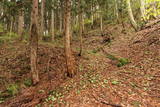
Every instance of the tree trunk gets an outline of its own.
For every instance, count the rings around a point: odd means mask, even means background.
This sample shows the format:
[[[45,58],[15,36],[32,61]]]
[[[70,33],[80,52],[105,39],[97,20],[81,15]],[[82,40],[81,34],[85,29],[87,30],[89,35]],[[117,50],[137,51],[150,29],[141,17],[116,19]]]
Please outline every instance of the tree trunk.
[[[140,0],[141,8],[140,6],[141,16],[142,18],[145,22],[145,0]]]
[[[38,0],[33,0],[32,14],[31,19],[31,25],[32,23],[31,27],[31,31],[30,44],[31,54],[30,58],[31,64],[31,70],[32,80],[34,85],[38,83],[39,81],[39,76],[37,66],[37,58],[38,42]]]
[[[54,28],[55,30],[54,25],[54,10],[52,8],[51,17],[51,29],[52,41],[56,40],[55,39],[55,37]]]
[[[94,13],[93,10],[94,12],[93,7],[93,3],[91,6],[91,29],[93,29],[94,19]]]
[[[47,35],[49,34],[49,25],[50,25],[49,21],[49,17],[51,12],[48,12],[46,9],[45,14],[45,19],[44,17],[45,26],[45,31],[44,29],[45,35]]]
[[[0,20],[3,16],[4,8],[3,10],[4,6],[2,5],[0,5]],[[5,0],[2,0],[2,4],[4,1]]]
[[[123,18],[124,20],[123,16],[124,18],[123,13],[124,15],[124,10],[122,8],[123,2],[124,1],[120,0],[120,5],[121,9],[118,10],[119,14],[120,22],[122,26],[123,27],[122,32],[125,32],[125,24]]]
[[[71,0],[65,0],[66,2],[65,18],[65,33],[64,31],[65,35],[65,50],[66,58],[67,70],[67,74],[69,77],[73,77],[75,73],[74,64],[73,66],[74,60],[71,50],[71,44],[70,43],[71,39],[70,41],[71,35],[70,30],[70,26],[71,12]]]
[[[12,27],[13,29],[13,17],[11,17],[10,28],[10,36],[13,30]]]
[[[133,27],[137,32],[138,28],[138,27],[136,22],[133,16],[132,10],[131,7],[130,0],[126,0],[128,13],[129,15],[130,21]]]
[[[40,37],[41,41],[44,35],[44,16],[45,4],[45,0],[41,0],[41,39]]]
[[[117,0],[115,0],[115,10],[116,20],[119,25],[119,14],[118,9]]]
[[[52,34],[52,9],[47,12],[49,13],[48,20],[48,31],[51,36]],[[53,10],[53,12],[54,12],[54,11]],[[54,15],[54,14],[53,13],[53,15]]]
[[[103,30],[103,17],[101,12],[100,19],[100,27],[102,33]]]
[[[83,31],[83,14],[80,4],[81,6],[81,0],[79,0],[79,31],[80,45],[80,49],[79,56],[83,55],[82,54],[83,46],[82,43],[83,45],[83,39],[82,35]]]
[[[18,20],[18,35],[20,36],[20,40],[23,40],[23,35],[24,21],[24,17],[23,10],[20,10]]]
[[[59,31],[61,34],[63,25],[62,16],[62,11],[60,9],[59,16]]]
[[[85,33],[85,29],[84,16],[82,12],[82,29],[83,33]]]

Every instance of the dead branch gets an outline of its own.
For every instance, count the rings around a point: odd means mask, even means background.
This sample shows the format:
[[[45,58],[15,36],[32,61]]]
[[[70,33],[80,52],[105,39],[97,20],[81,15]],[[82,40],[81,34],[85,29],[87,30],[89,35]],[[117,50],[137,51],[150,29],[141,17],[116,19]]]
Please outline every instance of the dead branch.
[[[119,104],[115,104],[104,101],[101,100],[97,98],[93,95],[92,95],[95,100],[105,105],[108,105],[114,107],[123,107]]]
[[[148,23],[144,26],[144,29],[149,28],[155,25],[160,22],[160,19],[158,19],[153,21],[152,21]]]
[[[158,28],[155,28],[149,32],[148,32],[143,35],[147,35],[154,32],[155,31],[160,30],[160,27],[156,27]]]

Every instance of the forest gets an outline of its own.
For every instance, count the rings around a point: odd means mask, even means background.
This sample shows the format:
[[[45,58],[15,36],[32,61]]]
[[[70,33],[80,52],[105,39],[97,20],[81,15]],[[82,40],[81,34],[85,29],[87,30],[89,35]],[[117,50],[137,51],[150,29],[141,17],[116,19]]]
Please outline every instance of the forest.
[[[0,107],[160,107],[160,0],[0,0]]]

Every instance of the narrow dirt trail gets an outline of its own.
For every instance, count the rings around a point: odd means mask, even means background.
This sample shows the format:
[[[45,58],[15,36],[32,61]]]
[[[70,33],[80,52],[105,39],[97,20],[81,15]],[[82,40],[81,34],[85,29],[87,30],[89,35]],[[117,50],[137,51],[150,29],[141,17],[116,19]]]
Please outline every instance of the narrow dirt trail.
[[[160,105],[160,101],[158,97],[152,97],[152,89],[150,86],[153,82],[153,76],[149,72],[145,73],[146,71],[145,69],[141,69],[141,67],[144,67],[149,65],[149,63],[145,65],[141,64],[138,66],[137,61],[136,63],[138,57],[139,58],[139,62],[144,61],[140,59],[142,59],[146,60],[145,57],[138,55],[142,53],[144,54],[146,52],[138,46],[137,49],[140,48],[140,49],[136,55],[133,51],[134,48],[131,46],[133,41],[134,36],[136,36],[136,33],[132,32],[128,34],[121,34],[120,32],[116,32],[117,36],[111,44],[104,47],[104,49],[107,53],[111,53],[117,57],[129,58],[130,61],[131,59],[131,63],[122,67],[117,67],[115,62],[107,58],[106,57],[105,52],[101,51],[96,52],[95,49],[97,49],[102,46],[101,42],[102,42],[103,38],[95,36],[88,38],[87,39],[84,46],[84,58],[81,62],[81,70],[83,67],[83,72],[88,72],[90,73],[85,73],[80,76],[80,80],[77,76],[78,80],[72,83],[81,83],[83,84],[78,84],[76,89],[71,91],[63,100],[66,101],[66,105],[61,104],[63,105],[61,106],[70,107],[68,106],[75,107],[116,107],[120,106],[125,107],[159,107]],[[154,72],[158,72],[158,66],[159,62],[155,63],[157,66]],[[160,95],[158,93],[157,91],[156,95]],[[156,51],[152,51],[155,52],[156,54]],[[115,31],[110,31],[113,32]],[[158,85],[157,88],[158,90]],[[59,102],[57,105],[58,106]]]
[[[1,106],[8,107],[8,105],[12,107],[53,107],[51,106],[60,107],[160,107],[160,101],[159,97],[160,93],[159,88],[160,59],[159,60],[160,52],[160,47],[159,30],[149,35],[151,36],[142,37],[139,39],[134,39],[135,37],[139,37],[137,33],[128,30],[125,34],[120,31],[123,30],[116,26],[103,32],[111,32],[114,39],[109,43],[107,45],[103,42],[104,38],[95,34],[94,35],[89,35],[84,38],[83,51],[83,56],[78,58],[77,54],[79,50],[79,46],[78,41],[74,41],[72,45],[75,52],[75,56],[77,60],[78,64],[78,72],[76,76],[72,79],[63,77],[65,70],[65,59],[63,47],[57,47],[52,44],[49,46],[46,44],[40,45],[39,52],[39,67],[41,80],[42,80],[38,86],[34,86],[25,89],[14,99],[9,100]],[[22,47],[17,44],[19,48],[13,47],[15,52],[18,51],[20,53],[14,57],[7,56],[10,60],[10,64],[5,58],[5,63],[8,63],[12,68],[13,66],[12,62],[14,61],[14,66],[17,70],[21,70],[24,65],[29,65],[29,56],[26,45],[22,44],[23,50],[19,51],[18,50]],[[119,60],[112,60],[116,58],[128,59],[130,62],[120,67],[117,66]],[[30,70],[26,69],[26,74],[22,76],[28,76]],[[133,43],[136,41],[142,41],[144,42]],[[8,53],[8,51],[4,49],[4,52]],[[20,60],[23,56],[25,60]],[[144,31],[140,32],[143,34]],[[151,42],[154,40],[155,42]]]

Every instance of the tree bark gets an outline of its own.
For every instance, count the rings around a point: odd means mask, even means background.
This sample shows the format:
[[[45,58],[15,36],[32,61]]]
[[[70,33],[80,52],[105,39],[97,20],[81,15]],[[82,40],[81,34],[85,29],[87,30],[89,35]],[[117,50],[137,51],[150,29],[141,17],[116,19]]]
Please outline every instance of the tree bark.
[[[82,12],[82,29],[83,33],[85,33],[85,29],[84,16]]]
[[[11,17],[10,28],[10,36],[13,30],[13,17]]]
[[[130,21],[133,27],[137,32],[138,28],[138,27],[133,15],[131,7],[130,0],[126,0],[127,8],[129,16]]]
[[[24,14],[22,8],[19,13],[18,22],[18,35],[20,36],[20,40],[23,40],[23,35],[24,21]]]
[[[3,5],[0,5],[0,19],[3,17],[4,7]],[[2,0],[2,4],[4,1],[5,0]]]
[[[101,12],[100,19],[100,27],[102,33],[103,30],[103,17]]]
[[[118,9],[117,0],[115,0],[115,10],[116,20],[119,25],[119,14]]]
[[[62,11],[60,9],[59,16],[59,31],[61,34],[63,25],[62,17],[63,15],[62,16]]]
[[[54,28],[55,30],[54,25],[54,10],[52,8],[51,17],[51,29],[52,41],[56,40],[55,39],[55,37]]]
[[[123,19],[124,15],[123,17],[124,11],[122,8],[123,1],[121,0],[120,1],[120,5],[121,9],[118,9],[119,14],[120,22],[123,28],[122,32],[123,31],[124,33],[125,29],[125,24]]]
[[[31,27],[31,31],[30,44],[31,53],[30,57],[31,65],[31,70],[32,80],[34,85],[38,83],[39,81],[39,76],[37,66],[37,58],[38,42],[38,0],[33,0],[32,12],[31,21],[31,25],[32,23]]]
[[[41,41],[44,35],[44,16],[45,4],[45,0],[41,0],[41,39],[40,37]]]
[[[67,76],[72,77],[75,75],[75,71],[73,63],[74,63],[74,59],[72,54],[70,40],[71,42],[70,37],[71,39],[70,26],[71,12],[71,0],[65,0],[66,5],[65,16],[65,33],[64,31],[65,35],[65,52],[66,58],[67,72]]]
[[[82,54],[83,46],[83,39],[82,35],[83,31],[83,13],[81,7],[81,0],[79,0],[79,31],[80,45],[80,49],[79,56],[83,55]]]
[[[145,22],[145,0],[140,0],[141,8],[140,6],[141,16],[142,18]]]
[[[93,2],[91,5],[91,29],[93,29],[94,19],[94,13],[93,10],[94,12],[93,7]]]

